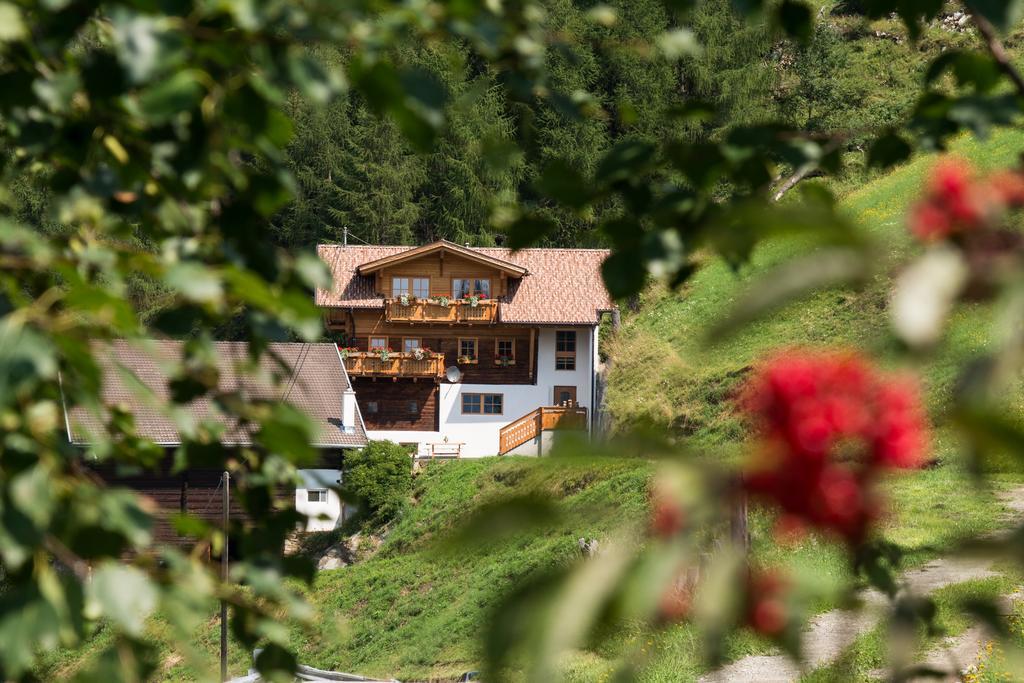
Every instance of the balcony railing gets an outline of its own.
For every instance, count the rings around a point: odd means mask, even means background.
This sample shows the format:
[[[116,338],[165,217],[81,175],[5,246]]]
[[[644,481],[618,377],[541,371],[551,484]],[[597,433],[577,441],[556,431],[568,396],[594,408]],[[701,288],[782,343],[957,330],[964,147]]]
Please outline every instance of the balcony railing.
[[[411,353],[391,353],[385,361],[378,352],[349,352],[344,360],[346,369],[349,375],[358,377],[427,378],[439,380],[444,374],[444,354],[428,352],[418,359]]]
[[[543,431],[561,429],[571,429],[582,430],[587,428],[587,408],[578,406],[575,402],[570,401],[560,406],[542,406],[503,427],[499,431],[499,455],[503,455],[523,444],[534,439]]]
[[[397,299],[388,299],[385,303],[386,322],[469,324],[487,324],[497,321],[498,301],[491,299],[478,301],[475,306],[466,301],[454,300],[445,305],[432,300],[418,300],[403,304]]]

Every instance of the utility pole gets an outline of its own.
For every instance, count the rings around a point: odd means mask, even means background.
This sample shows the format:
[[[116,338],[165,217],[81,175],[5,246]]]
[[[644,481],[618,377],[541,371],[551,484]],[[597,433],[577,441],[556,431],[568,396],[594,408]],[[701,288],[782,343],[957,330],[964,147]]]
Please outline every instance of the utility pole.
[[[222,476],[223,496],[223,529],[224,539],[221,560],[221,574],[222,582],[226,584],[229,570],[228,562],[229,544],[229,508],[230,496],[229,492],[230,476],[228,472],[224,471]],[[220,665],[221,681],[227,681],[227,672],[228,650],[227,601],[222,597],[220,604]]]

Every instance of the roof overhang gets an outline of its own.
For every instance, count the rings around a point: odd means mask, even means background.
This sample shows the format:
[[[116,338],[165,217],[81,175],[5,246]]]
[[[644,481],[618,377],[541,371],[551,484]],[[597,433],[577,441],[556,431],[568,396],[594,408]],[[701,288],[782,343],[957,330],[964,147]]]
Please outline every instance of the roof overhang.
[[[521,277],[527,274],[528,270],[524,267],[511,262],[482,254],[468,247],[461,246],[452,242],[443,240],[371,261],[358,265],[357,272],[361,275],[369,275],[381,269],[435,253],[441,253],[448,252],[478,263],[501,271],[512,277]]]

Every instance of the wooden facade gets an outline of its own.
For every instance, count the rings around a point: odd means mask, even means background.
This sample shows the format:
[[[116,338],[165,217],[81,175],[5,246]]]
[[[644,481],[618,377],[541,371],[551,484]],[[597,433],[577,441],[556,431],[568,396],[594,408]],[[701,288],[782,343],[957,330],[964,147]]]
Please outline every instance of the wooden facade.
[[[464,374],[464,381],[468,383],[532,384],[536,375],[537,328],[525,326],[494,325],[467,327],[452,327],[440,325],[388,323],[380,309],[357,309],[348,313],[341,325],[330,325],[336,329],[342,329],[346,334],[349,346],[364,351],[370,350],[370,338],[385,339],[386,346],[399,353],[405,349],[407,340],[430,352],[444,353],[444,367],[457,365]],[[460,363],[460,339],[476,340],[477,352],[476,362]],[[511,342],[512,358],[504,361],[499,353],[499,340],[506,349]]]
[[[465,384],[520,385],[535,384],[537,371],[538,328],[527,325],[504,325],[500,320],[498,299],[508,295],[510,278],[522,277],[526,270],[508,264],[490,263],[442,249],[418,257],[387,257],[359,272],[372,279],[374,293],[383,298],[381,308],[326,309],[325,316],[328,329],[344,332],[351,356],[360,360],[345,359],[367,430],[439,431],[439,384],[444,378],[444,369],[454,366],[460,370]],[[453,285],[453,280],[470,281],[475,289],[485,279],[488,297],[471,306],[467,301],[457,301]],[[439,361],[439,365],[412,374],[402,362],[414,348],[422,349]],[[388,347],[393,353],[389,361],[374,360],[373,348]],[[409,304],[403,304],[397,294],[409,294]],[[448,307],[434,300],[439,297],[450,298]],[[400,293],[395,290],[395,278],[399,278]]]
[[[173,473],[173,454],[169,451],[159,466],[152,470],[126,471],[107,465],[90,465],[90,469],[108,486],[132,489],[137,493],[150,499],[155,505],[153,536],[156,543],[183,546],[191,545],[195,539],[178,534],[172,523],[173,515],[181,513],[191,514],[217,527],[222,526],[223,500],[220,488],[223,469],[193,468]],[[247,526],[251,521],[233,491],[229,503],[230,520]],[[340,451],[326,450],[321,452],[319,467],[340,469],[342,457]],[[294,488],[280,488],[274,496],[280,506],[294,505]]]
[[[429,278],[429,297],[453,297],[452,281],[456,279],[488,279],[490,283],[490,297],[495,298],[505,296],[508,290],[508,274],[497,268],[445,251],[399,261],[393,265],[383,267],[374,273],[376,293],[387,298],[392,296],[392,278]]]
[[[368,430],[391,430],[436,431],[439,427],[439,389],[437,384],[433,383],[404,380],[394,381],[353,378],[353,384],[364,423]]]

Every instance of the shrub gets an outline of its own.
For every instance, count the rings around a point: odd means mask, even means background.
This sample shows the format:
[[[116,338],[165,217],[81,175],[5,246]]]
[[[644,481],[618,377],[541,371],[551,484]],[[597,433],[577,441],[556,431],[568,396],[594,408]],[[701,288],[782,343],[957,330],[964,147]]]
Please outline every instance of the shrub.
[[[371,441],[366,448],[348,455],[345,460],[343,480],[341,491],[343,499],[358,506],[359,511],[355,519],[362,523],[377,526],[384,524],[397,516],[406,504],[412,487],[412,475],[411,462],[407,449],[390,441]]]

